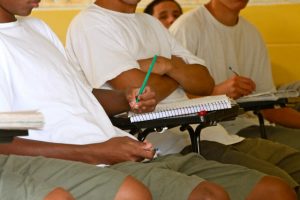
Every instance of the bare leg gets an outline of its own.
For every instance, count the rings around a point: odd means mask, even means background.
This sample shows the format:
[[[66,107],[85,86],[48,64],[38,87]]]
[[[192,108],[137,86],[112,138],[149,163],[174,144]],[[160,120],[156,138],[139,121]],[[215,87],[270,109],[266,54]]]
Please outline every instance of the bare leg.
[[[75,200],[70,193],[65,190],[62,188],[57,188],[55,189],[49,193],[48,194],[44,199],[45,200]]]
[[[188,200],[207,200],[205,199],[214,200],[229,200],[229,197],[225,190],[220,186],[214,183],[209,182],[207,181],[203,181],[194,189],[190,195]]]
[[[280,179],[276,177],[268,176],[264,176],[258,183],[254,188],[246,199],[247,200],[264,200],[269,199],[276,200],[280,200],[284,199],[285,200],[295,200],[297,199],[295,191],[285,182]]]
[[[120,188],[117,194],[116,195],[115,200],[142,200],[140,199],[147,200],[151,200],[152,198],[150,191],[141,183],[132,177],[130,176],[128,176],[123,183]]]

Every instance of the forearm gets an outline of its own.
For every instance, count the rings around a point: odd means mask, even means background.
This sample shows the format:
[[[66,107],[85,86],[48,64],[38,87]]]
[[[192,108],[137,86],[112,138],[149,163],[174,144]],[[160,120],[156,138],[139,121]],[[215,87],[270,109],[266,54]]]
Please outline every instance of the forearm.
[[[0,144],[0,153],[5,155],[11,154],[27,156],[41,156],[51,158],[61,159],[74,161],[78,161],[92,164],[96,164],[95,160],[91,154],[87,150],[87,145],[77,145],[63,144],[43,142],[31,140],[28,140],[16,137],[12,143],[4,144]],[[99,159],[97,164],[101,163]]]
[[[178,88],[179,84],[174,80],[167,76],[161,76],[161,77],[150,79],[148,85],[154,90],[156,94],[156,99],[158,103],[167,97],[174,91]]]
[[[93,89],[93,93],[106,112],[108,116],[113,116],[120,113],[130,110],[130,107],[125,95],[125,93],[121,91],[109,90],[97,89]]]
[[[184,63],[182,59],[173,56],[172,58],[172,62],[173,68],[166,74],[178,82],[183,88],[187,93],[194,95],[200,96],[211,95],[212,92],[214,87],[214,81],[213,79],[206,68],[200,65],[196,64],[188,64]]]
[[[176,79],[179,84],[180,85],[181,85],[186,92],[195,95],[202,96],[211,95],[214,86],[214,82],[210,75],[206,69],[198,66],[189,66],[184,70],[183,71],[179,70],[172,75],[171,74],[172,78]]]
[[[153,73],[152,73],[148,81],[147,85],[150,86],[155,93],[157,102],[158,102],[165,98],[173,92],[178,87],[178,83],[176,81],[169,77],[164,75],[160,75]],[[108,81],[108,82],[114,89],[119,90],[125,91],[128,87],[139,88],[142,84],[144,80],[145,76],[146,73],[140,70],[136,69],[132,69],[125,72],[124,72],[112,80]]]
[[[265,118],[266,119],[273,123],[287,127],[292,128],[300,128],[300,113],[297,111],[291,108],[281,108],[279,109],[271,109],[263,110],[262,112]]]
[[[226,92],[226,88],[225,90],[221,85],[215,85],[214,89],[213,90],[212,95],[219,95],[226,94],[227,90]]]

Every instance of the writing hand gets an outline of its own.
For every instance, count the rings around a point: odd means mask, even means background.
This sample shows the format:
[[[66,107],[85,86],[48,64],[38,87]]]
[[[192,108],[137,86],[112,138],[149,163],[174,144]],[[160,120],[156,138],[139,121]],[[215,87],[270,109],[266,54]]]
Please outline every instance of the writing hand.
[[[139,92],[139,89],[137,88],[128,90],[127,95],[127,99],[133,112],[138,113],[150,112],[154,110],[157,104],[155,92],[148,86],[146,86],[143,93],[141,95],[137,96]],[[140,99],[139,100],[139,102],[136,102],[136,98]]]
[[[214,94],[225,94],[230,97],[234,99],[251,94],[255,89],[256,87],[256,83],[255,85],[254,81],[249,78],[241,76],[237,76],[235,75],[225,81],[215,86],[213,93]]]

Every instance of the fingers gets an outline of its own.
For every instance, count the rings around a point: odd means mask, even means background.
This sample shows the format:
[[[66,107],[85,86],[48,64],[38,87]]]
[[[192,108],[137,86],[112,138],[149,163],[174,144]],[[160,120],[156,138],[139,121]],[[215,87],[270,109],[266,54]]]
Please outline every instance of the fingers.
[[[153,146],[152,143],[151,143],[146,140],[144,140],[143,143],[145,144],[144,148],[147,149],[153,150]]]
[[[140,155],[143,159],[142,160],[146,158],[147,159],[153,159],[153,158],[155,154],[155,150],[153,149],[145,149],[139,153],[142,153]]]
[[[155,151],[152,144],[151,143],[147,141],[141,142],[128,137],[124,137],[127,139],[125,139],[123,144],[126,143],[131,150],[128,151],[130,151],[132,155],[131,154],[132,159],[130,160],[139,161],[146,159],[144,158],[151,159],[152,159],[155,153]]]
[[[246,90],[244,91],[249,91],[251,94],[256,88],[256,86],[253,80],[249,79],[250,78],[242,77],[240,76],[238,79],[238,83],[241,89]]]
[[[139,100],[142,100],[140,101],[145,100],[143,101],[151,100],[155,100],[155,96],[156,96],[155,92],[152,90],[151,89],[149,86],[146,86],[143,93],[142,94],[138,96]]]
[[[230,97],[236,99],[240,97],[248,95],[254,92],[256,87],[255,82],[250,79],[246,77],[238,76],[234,76],[229,80],[228,89],[226,94]]]
[[[148,112],[150,112],[154,110],[157,103],[156,98],[155,92],[151,90],[149,86],[147,86],[142,94],[137,97],[139,100],[140,101],[136,102],[136,98],[133,98],[130,103],[129,103],[132,110],[137,113]],[[133,93],[134,95],[138,94],[138,89],[136,89]]]
[[[151,159],[154,157],[155,153],[155,151],[152,144],[147,141],[143,141],[145,142],[139,142],[139,146],[140,150],[139,153],[141,154],[139,154],[144,160],[144,158]]]

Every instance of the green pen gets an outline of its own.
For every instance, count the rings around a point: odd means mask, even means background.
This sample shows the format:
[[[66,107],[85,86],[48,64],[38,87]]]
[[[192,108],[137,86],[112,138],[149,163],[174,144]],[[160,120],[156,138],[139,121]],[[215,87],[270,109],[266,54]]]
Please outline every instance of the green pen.
[[[146,75],[141,87],[139,91],[138,95],[136,99],[136,102],[139,102],[138,96],[139,96],[143,93],[146,86],[151,73],[157,59],[157,55],[154,55],[154,56],[151,63]]]

